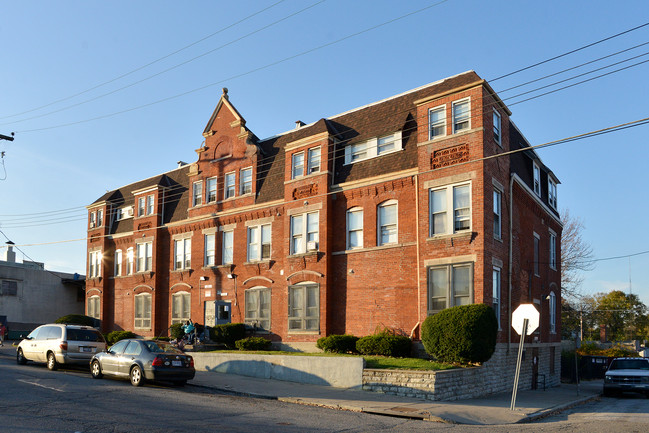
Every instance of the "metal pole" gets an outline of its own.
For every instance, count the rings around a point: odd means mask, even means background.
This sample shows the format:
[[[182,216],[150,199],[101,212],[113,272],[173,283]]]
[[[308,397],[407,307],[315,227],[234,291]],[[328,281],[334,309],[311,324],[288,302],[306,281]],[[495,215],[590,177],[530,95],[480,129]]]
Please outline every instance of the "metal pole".
[[[524,340],[527,333],[529,319],[525,318],[523,321],[523,326],[522,331],[520,337],[519,349],[517,358],[517,362],[515,375],[512,396],[510,410],[515,410],[515,405],[519,380],[523,349],[524,345]]]

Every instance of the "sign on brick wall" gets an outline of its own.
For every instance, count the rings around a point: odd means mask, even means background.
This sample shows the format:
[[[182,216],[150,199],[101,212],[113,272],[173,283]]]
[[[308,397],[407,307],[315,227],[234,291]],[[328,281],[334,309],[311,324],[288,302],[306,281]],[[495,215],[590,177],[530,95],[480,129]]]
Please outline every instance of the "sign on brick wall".
[[[460,145],[451,147],[434,151],[431,155],[431,168],[438,168],[450,166],[459,163],[469,161],[469,149],[468,144],[462,144]]]

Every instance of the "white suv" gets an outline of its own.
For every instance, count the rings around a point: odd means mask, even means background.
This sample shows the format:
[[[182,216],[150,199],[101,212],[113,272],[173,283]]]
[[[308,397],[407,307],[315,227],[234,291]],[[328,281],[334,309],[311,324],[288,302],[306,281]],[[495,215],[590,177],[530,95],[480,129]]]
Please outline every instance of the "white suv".
[[[607,396],[617,393],[624,392],[637,392],[646,394],[649,398],[649,359],[645,358],[616,358],[611,363],[606,373],[603,388],[603,394]]]
[[[94,354],[106,350],[106,343],[101,333],[94,328],[86,326],[59,324],[47,324],[38,327],[19,343],[17,350],[17,363],[23,365],[28,361],[39,362],[46,362],[49,369],[54,370],[61,364],[80,364],[87,365]]]

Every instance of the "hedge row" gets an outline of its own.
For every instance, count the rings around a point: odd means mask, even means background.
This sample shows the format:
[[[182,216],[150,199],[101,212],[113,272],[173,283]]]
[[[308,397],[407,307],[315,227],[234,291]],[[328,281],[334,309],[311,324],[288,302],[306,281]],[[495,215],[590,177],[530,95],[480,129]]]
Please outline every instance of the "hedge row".
[[[410,338],[404,336],[392,335],[385,333],[368,336],[360,338],[350,335],[332,335],[320,338],[315,345],[325,352],[332,353],[359,353],[363,355],[378,355],[396,357],[406,357],[410,356],[411,350],[411,342]]]

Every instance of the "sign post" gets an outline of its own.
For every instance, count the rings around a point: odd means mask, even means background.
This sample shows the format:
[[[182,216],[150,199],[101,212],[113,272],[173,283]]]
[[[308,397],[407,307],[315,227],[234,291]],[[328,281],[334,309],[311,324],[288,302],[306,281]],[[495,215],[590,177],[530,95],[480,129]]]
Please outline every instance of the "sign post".
[[[539,327],[539,313],[536,309],[533,304],[521,304],[514,312],[512,315],[512,326],[516,332],[520,335],[520,341],[515,374],[510,410],[515,410],[515,405],[519,380],[525,336],[530,335]]]

